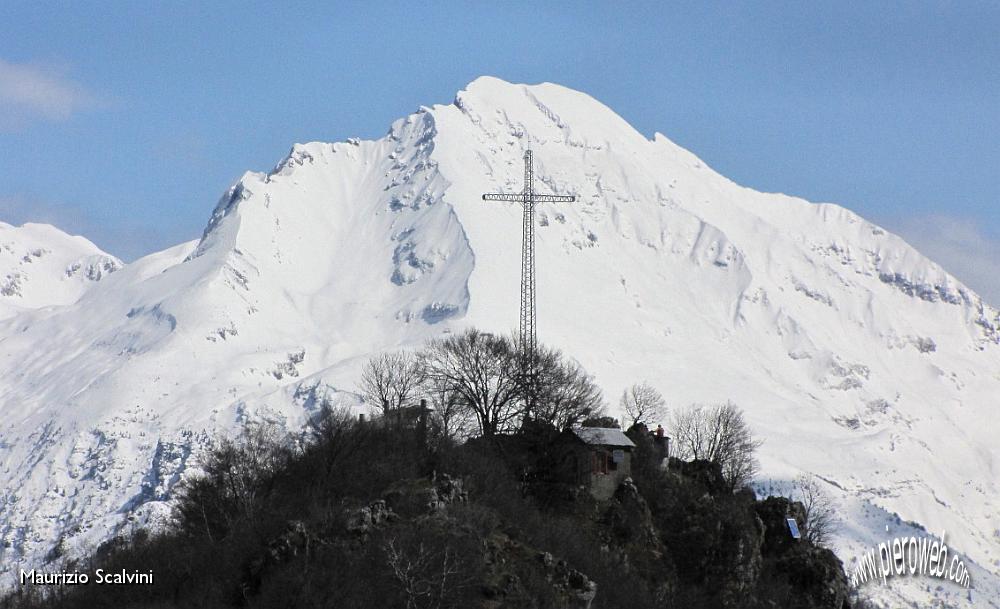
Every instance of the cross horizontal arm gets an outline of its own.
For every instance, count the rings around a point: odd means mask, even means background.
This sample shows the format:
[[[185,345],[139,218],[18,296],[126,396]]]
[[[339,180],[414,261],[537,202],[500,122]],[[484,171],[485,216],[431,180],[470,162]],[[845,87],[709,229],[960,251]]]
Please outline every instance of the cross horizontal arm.
[[[524,193],[489,193],[483,195],[482,199],[486,201],[505,201],[524,202]],[[575,202],[575,196],[554,195],[540,194],[533,194],[532,199],[536,202]]]
[[[536,194],[532,197],[535,202],[575,202],[575,196]]]
[[[523,201],[524,197],[523,193],[512,194],[506,193],[490,193],[481,195],[484,201]]]

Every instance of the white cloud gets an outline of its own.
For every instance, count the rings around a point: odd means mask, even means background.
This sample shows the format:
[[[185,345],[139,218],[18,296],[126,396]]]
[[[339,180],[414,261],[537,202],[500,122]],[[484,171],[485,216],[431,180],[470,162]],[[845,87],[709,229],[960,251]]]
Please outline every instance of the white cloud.
[[[17,126],[31,119],[65,120],[81,109],[92,106],[95,102],[95,97],[82,86],[65,77],[61,69],[32,64],[14,64],[0,59],[0,117],[7,117],[4,121],[9,126]]]
[[[988,302],[995,306],[1000,306],[1000,240],[984,231],[978,223],[968,219],[939,214],[921,216],[895,223],[895,231],[923,254],[936,262],[980,294]]]

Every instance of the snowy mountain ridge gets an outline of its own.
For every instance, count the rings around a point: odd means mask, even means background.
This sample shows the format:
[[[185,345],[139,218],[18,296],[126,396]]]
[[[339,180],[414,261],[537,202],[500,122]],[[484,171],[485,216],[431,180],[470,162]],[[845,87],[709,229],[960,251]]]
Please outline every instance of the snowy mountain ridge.
[[[966,286],[892,234],[840,207],[742,188],[659,134],[648,140],[600,102],[558,85],[519,86],[484,77],[470,84],[450,105],[433,106],[396,121],[381,140],[299,144],[270,173],[247,173],[219,200],[201,239],[144,257],[50,308],[19,311],[0,323],[0,478],[0,533],[4,568],[93,545],[118,530],[164,517],[172,487],[192,469],[212,430],[231,430],[260,417],[296,426],[323,401],[353,405],[357,368],[373,352],[407,346],[471,325],[504,332],[517,325],[521,209],[517,204],[482,202],[481,192],[521,190],[523,150],[533,149],[538,191],[577,195],[575,204],[538,207],[539,338],[569,352],[594,374],[611,402],[631,383],[648,379],[673,405],[731,400],[743,407],[762,446],[763,484],[778,488],[803,470],[824,480],[847,517],[837,548],[846,566],[866,547],[913,521],[936,533],[946,527],[950,544],[976,562],[972,606],[981,606],[1000,590],[997,397],[1000,391],[1000,314]],[[926,582],[914,580],[892,588],[902,599],[927,600]],[[966,603],[964,590],[947,588],[935,593],[952,603]]]

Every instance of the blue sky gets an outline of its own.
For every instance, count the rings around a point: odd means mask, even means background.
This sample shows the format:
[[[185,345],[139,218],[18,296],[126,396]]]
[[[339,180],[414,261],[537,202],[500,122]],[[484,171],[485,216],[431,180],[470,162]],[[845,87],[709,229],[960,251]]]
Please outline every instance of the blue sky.
[[[295,142],[381,136],[393,120],[427,104],[451,102],[457,90],[479,75],[490,74],[515,82],[552,81],[587,92],[607,104],[647,136],[659,130],[730,178],[750,187],[840,203],[901,234],[994,301],[1000,303],[1000,32],[1000,5],[976,2],[782,3],[699,3],[395,2],[279,3],[249,7],[234,3],[41,3],[8,1],[0,11],[0,219],[8,222],[45,221],[88,236],[106,250],[128,259],[199,236],[218,197],[245,170],[269,170]]]

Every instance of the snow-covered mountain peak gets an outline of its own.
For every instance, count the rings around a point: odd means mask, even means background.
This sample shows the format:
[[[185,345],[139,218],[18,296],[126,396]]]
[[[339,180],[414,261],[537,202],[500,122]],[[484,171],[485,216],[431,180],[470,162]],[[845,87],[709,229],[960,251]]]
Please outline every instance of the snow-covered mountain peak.
[[[483,202],[482,192],[522,190],[524,150],[534,151],[536,191],[577,195],[573,204],[541,204],[537,211],[539,338],[572,354],[595,376],[612,401],[627,385],[644,379],[658,386],[673,406],[731,399],[743,408],[761,440],[764,476],[781,482],[803,471],[822,477],[852,523],[839,542],[844,560],[884,532],[886,513],[939,530],[984,569],[975,573],[995,591],[1000,555],[993,519],[998,510],[996,396],[1000,394],[1000,319],[976,294],[894,235],[839,206],[755,191],[735,184],[659,133],[649,140],[598,100],[555,84],[516,85],[486,76],[470,83],[450,104],[428,106],[393,123],[384,138],[295,145],[269,173],[247,172],[219,199],[200,239],[137,260],[45,315],[17,315],[0,325],[0,383],[2,487],[19,491],[0,496],[0,558],[38,562],[58,539],[71,548],[95,543],[136,515],[142,521],[163,515],[172,486],[192,469],[209,432],[234,430],[248,420],[267,418],[295,427],[321,403],[354,404],[358,366],[374,351],[404,347],[471,325],[504,333],[517,325],[522,210],[517,203]]]
[[[0,222],[0,319],[10,318],[18,313],[55,305],[63,305],[73,303],[94,283],[122,267],[121,261],[103,251],[82,236],[71,236],[48,224],[27,223],[19,227]]]
[[[604,140],[610,143],[621,141],[633,144],[648,140],[611,109],[589,95],[553,83],[544,83],[535,85],[513,84],[494,77],[482,77],[475,80],[457,94],[453,105],[468,115],[474,122],[492,118],[497,115],[506,119],[515,130],[522,130],[542,139],[560,133],[567,136],[574,132],[580,139]]]

